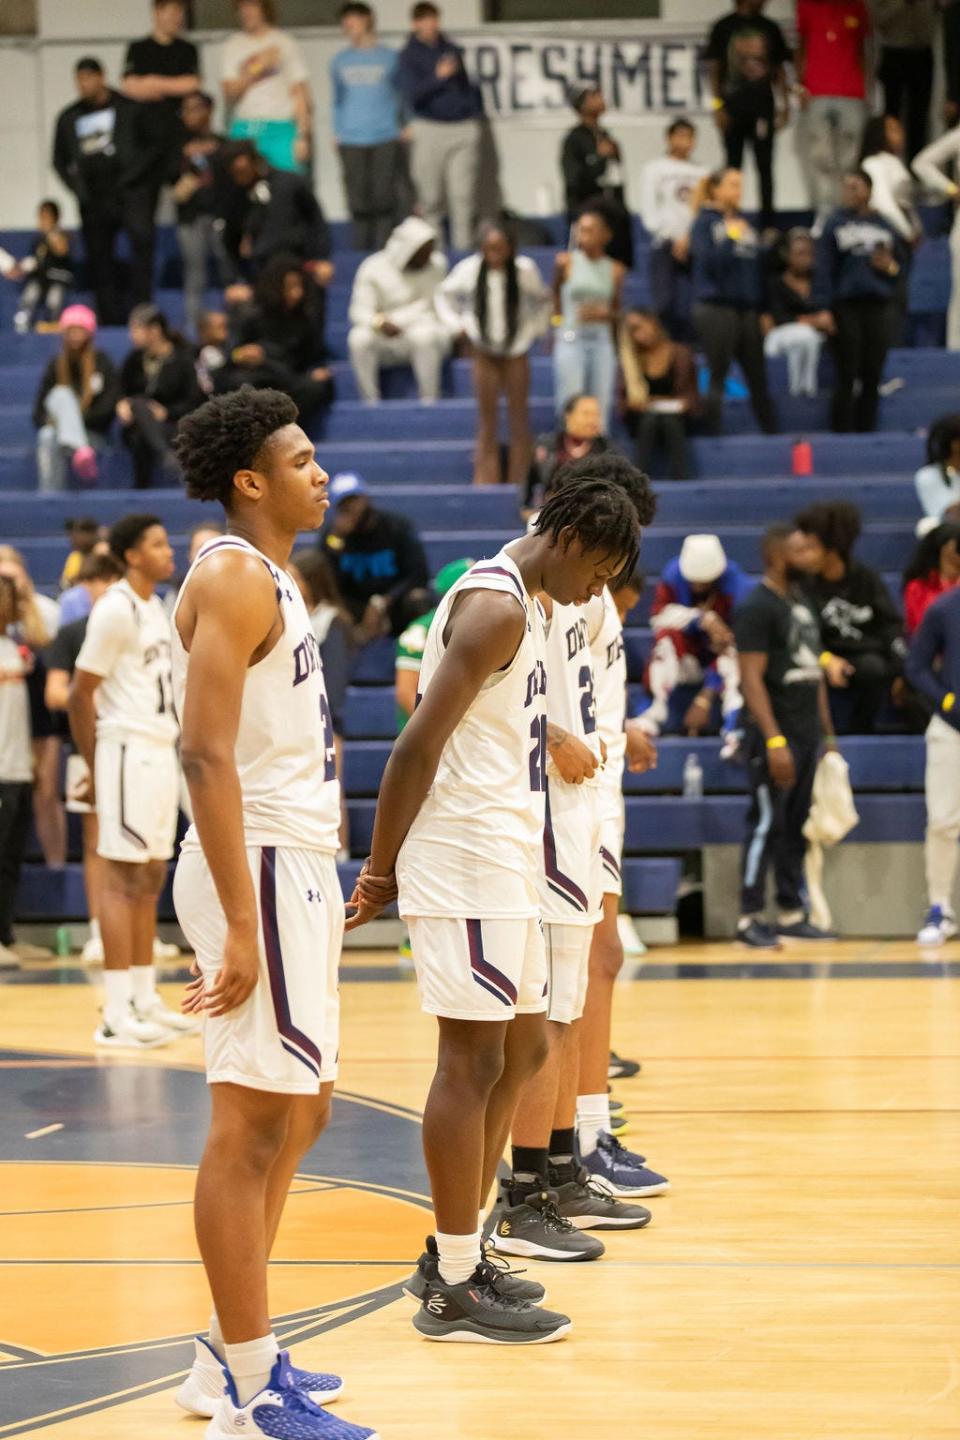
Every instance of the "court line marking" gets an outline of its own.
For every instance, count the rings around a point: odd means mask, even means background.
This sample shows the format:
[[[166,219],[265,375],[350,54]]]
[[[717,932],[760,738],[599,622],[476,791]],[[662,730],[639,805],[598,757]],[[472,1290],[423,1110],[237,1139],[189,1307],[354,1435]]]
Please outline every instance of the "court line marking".
[[[63,1130],[65,1125],[61,1122],[56,1122],[41,1128],[25,1133],[24,1138],[28,1140],[35,1140]]]
[[[29,1216],[75,1214],[85,1214],[193,1206],[194,1200],[192,1196],[180,1200],[161,1202],[137,1202],[126,1204],[61,1207],[48,1209],[14,1210],[0,1211],[0,1218],[12,1218],[22,1216]],[[329,1184],[320,1184],[289,1191],[289,1198],[304,1194],[325,1192],[339,1187]],[[95,1168],[99,1162],[89,1162],[77,1162]],[[29,1160],[14,1163],[30,1164]]]
[[[627,1268],[754,1269],[852,1269],[875,1270],[960,1270],[960,1262],[782,1261],[748,1260],[744,1261],[620,1260],[611,1259],[608,1255],[605,1259],[604,1270]],[[0,1259],[0,1269],[19,1266],[112,1267],[124,1266],[129,1268],[162,1266],[173,1268],[202,1266],[200,1258],[118,1259],[37,1259]],[[270,1267],[344,1268],[410,1267],[414,1262],[407,1256],[402,1259],[367,1260],[279,1259],[269,1261]],[[9,1348],[0,1343],[0,1351]]]

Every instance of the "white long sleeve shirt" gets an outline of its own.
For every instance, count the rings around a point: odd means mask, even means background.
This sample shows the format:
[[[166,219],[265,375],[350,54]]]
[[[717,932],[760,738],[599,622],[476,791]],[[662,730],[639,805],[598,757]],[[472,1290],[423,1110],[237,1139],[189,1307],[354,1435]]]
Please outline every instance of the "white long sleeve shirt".
[[[666,156],[650,161],[641,168],[640,214],[644,225],[656,244],[667,244],[688,234],[694,219],[691,202],[695,188],[706,173],[704,166]]]
[[[863,168],[870,177],[873,183],[871,206],[887,219],[901,237],[909,243],[918,232],[919,224],[913,204],[913,177],[910,171],[899,157],[889,152],[879,152],[863,160]]]
[[[534,261],[520,254],[516,260],[519,295],[517,326],[512,342],[507,344],[506,273],[502,270],[489,270],[487,276],[487,313],[486,336],[481,337],[476,308],[476,292],[482,260],[481,254],[473,254],[459,262],[441,284],[436,297],[437,312],[452,337],[464,333],[477,348],[487,353],[513,357],[525,354],[548,327],[550,312],[550,296]]]
[[[951,197],[956,191],[957,187],[946,172],[945,167],[960,158],[960,125],[950,130],[926,146],[917,154],[912,163],[914,175],[932,191]]]

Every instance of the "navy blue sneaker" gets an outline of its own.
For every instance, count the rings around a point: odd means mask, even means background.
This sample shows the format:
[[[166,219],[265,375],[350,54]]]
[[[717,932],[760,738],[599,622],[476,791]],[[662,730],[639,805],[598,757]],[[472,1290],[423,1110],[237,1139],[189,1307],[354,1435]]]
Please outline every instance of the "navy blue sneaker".
[[[671,1187],[667,1179],[643,1164],[638,1156],[629,1151],[612,1135],[599,1131],[597,1148],[590,1154],[582,1157],[581,1162],[597,1186],[615,1197],[638,1198],[665,1193]]]
[[[774,929],[770,926],[755,918],[745,921],[741,921],[738,925],[735,938],[737,942],[751,948],[776,951],[783,948]]]
[[[778,923],[776,930],[777,935],[785,939],[800,941],[816,942],[831,941],[839,938],[836,932],[825,930],[813,924],[807,917],[800,920],[786,924]]]
[[[225,1369],[225,1394],[218,1403],[204,1440],[232,1440],[239,1436],[252,1440],[341,1440],[379,1440],[375,1431],[341,1419],[315,1403],[297,1387],[288,1354],[284,1351],[279,1353],[266,1386],[245,1405],[241,1405],[232,1377]]]
[[[608,1066],[608,1079],[614,1080],[631,1078],[638,1074],[642,1068],[640,1062],[622,1057],[611,1051]]]
[[[189,1413],[210,1418],[214,1415],[219,1401],[225,1394],[224,1368],[219,1356],[206,1339],[198,1335],[195,1339],[195,1359],[190,1372],[176,1393],[175,1402]],[[325,1405],[338,1398],[343,1392],[343,1380],[337,1375],[304,1371],[291,1365],[289,1369],[291,1384],[316,1404]]]

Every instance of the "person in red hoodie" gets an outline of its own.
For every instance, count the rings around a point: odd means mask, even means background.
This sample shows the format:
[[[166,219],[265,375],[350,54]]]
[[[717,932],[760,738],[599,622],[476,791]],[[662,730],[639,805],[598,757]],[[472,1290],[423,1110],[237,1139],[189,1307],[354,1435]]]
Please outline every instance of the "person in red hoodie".
[[[917,630],[927,609],[934,600],[960,582],[960,521],[950,521],[936,526],[920,539],[903,577],[904,628],[908,639]]]

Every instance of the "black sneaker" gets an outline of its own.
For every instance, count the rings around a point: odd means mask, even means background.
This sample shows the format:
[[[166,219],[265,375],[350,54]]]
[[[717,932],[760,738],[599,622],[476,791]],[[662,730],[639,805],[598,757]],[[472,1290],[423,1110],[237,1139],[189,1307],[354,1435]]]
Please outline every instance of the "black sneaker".
[[[609,1101],[609,1107],[612,1114],[618,1113],[622,1111],[624,1107],[623,1102],[612,1097]]]
[[[623,1058],[611,1051],[608,1066],[608,1078],[614,1080],[631,1078],[637,1075],[641,1069],[641,1064],[637,1061]]]
[[[600,1258],[604,1251],[603,1243],[584,1234],[557,1211],[555,1193],[548,1191],[532,1192],[519,1204],[507,1204],[503,1196],[499,1198],[492,1217],[494,1222],[490,1234],[491,1245],[500,1253],[554,1261],[587,1261]]]
[[[495,1270],[497,1277],[496,1283],[500,1293],[528,1303],[539,1304],[545,1300],[545,1289],[539,1282],[523,1280],[518,1274],[511,1272],[504,1261],[486,1253],[488,1246],[484,1244],[484,1261]],[[439,1279],[439,1261],[437,1243],[433,1235],[426,1237],[424,1251],[413,1274],[403,1287],[403,1293],[412,1299],[422,1302],[431,1283]]]
[[[754,918],[738,925],[735,938],[740,943],[750,948],[778,951],[782,946],[773,928],[765,923]]]
[[[798,921],[786,924],[778,923],[775,934],[784,939],[813,942],[833,941],[839,938],[836,932],[825,930],[813,924],[807,917]]]
[[[628,1119],[624,1116],[615,1114],[611,1114],[611,1118],[610,1123],[611,1133],[617,1134],[628,1129],[629,1123]]]
[[[546,1310],[503,1293],[498,1284],[498,1272],[484,1260],[467,1281],[450,1286],[439,1277],[429,1283],[422,1305],[413,1318],[413,1326],[427,1339],[444,1342],[510,1344],[514,1345],[548,1343],[562,1339],[571,1329],[571,1320],[563,1314]]]
[[[638,1204],[630,1204],[614,1198],[597,1185],[583,1166],[550,1168],[550,1184],[556,1195],[556,1207],[560,1215],[580,1230],[618,1230],[644,1228],[653,1216],[646,1207]],[[568,1169],[574,1170],[573,1178],[566,1178]]]

